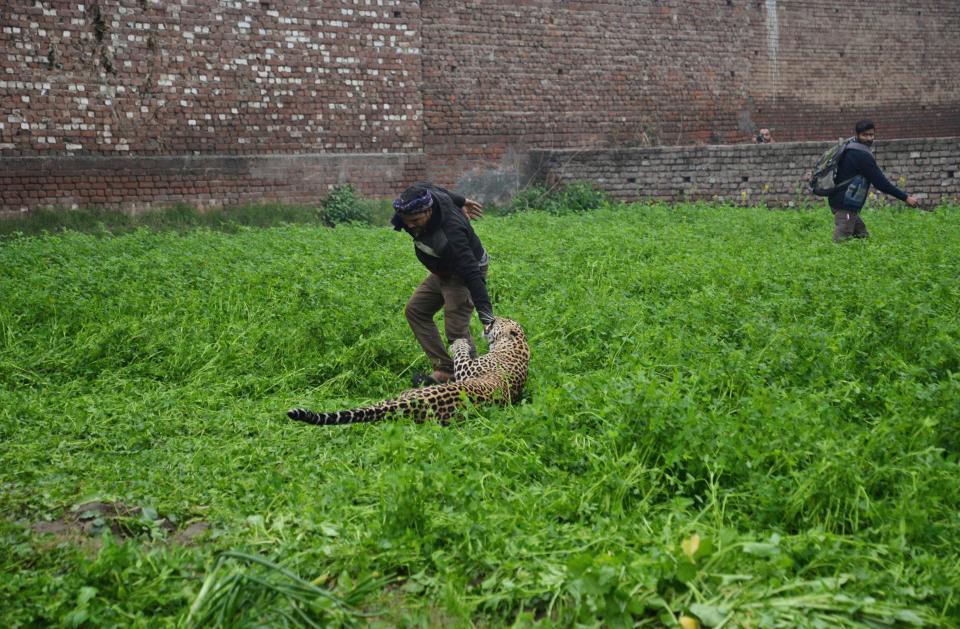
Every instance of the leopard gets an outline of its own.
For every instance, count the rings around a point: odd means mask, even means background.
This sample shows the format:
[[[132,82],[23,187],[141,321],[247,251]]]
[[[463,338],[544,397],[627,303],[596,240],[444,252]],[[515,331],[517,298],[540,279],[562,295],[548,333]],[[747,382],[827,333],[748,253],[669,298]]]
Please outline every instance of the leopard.
[[[396,397],[370,406],[331,412],[317,412],[301,408],[293,408],[286,412],[289,418],[310,424],[323,426],[374,422],[394,417],[409,417],[419,423],[434,419],[446,425],[454,415],[468,404],[513,404],[520,400],[527,377],[531,352],[523,328],[514,320],[496,316],[484,334],[489,344],[488,353],[478,357],[471,357],[471,346],[467,339],[459,338],[451,343],[450,350],[453,361],[453,376],[448,382],[406,390]]]

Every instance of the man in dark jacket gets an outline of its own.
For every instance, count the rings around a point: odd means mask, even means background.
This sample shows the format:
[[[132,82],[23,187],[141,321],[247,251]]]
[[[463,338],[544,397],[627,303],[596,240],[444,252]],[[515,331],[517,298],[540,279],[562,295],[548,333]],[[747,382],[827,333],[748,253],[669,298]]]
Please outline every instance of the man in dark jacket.
[[[881,191],[905,202],[912,207],[917,207],[919,202],[915,196],[909,195],[890,182],[879,168],[870,148],[875,140],[875,124],[869,120],[861,120],[855,124],[856,140],[846,145],[838,163],[835,181],[842,184],[829,197],[829,204],[835,219],[834,241],[839,242],[852,238],[867,238],[869,234],[860,216],[860,212],[865,202],[871,184]]]
[[[445,333],[449,344],[459,337],[467,339],[475,357],[476,351],[469,329],[470,318],[475,307],[485,330],[494,322],[493,310],[486,288],[486,276],[489,258],[468,220],[482,216],[482,205],[457,193],[422,181],[406,189],[393,203],[395,213],[391,221],[396,231],[404,230],[413,237],[416,256],[430,273],[414,292],[406,305],[405,314],[415,336],[433,365],[433,373],[428,376],[415,376],[414,385],[445,382],[452,377],[453,364],[432,317],[442,308],[444,312]]]

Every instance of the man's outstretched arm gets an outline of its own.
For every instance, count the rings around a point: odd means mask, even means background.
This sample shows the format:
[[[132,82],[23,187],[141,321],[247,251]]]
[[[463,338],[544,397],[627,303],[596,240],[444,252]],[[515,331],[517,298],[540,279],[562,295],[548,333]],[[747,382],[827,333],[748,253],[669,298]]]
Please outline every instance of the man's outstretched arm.
[[[447,194],[456,206],[461,208],[468,219],[473,220],[480,219],[483,215],[483,206],[480,202],[466,197],[454,191],[443,188],[439,186],[434,186],[439,190]]]
[[[866,154],[861,154],[860,172],[879,190],[884,193],[906,202],[910,207],[917,207],[919,200],[914,196],[907,193],[899,188],[888,179],[879,167],[872,155]]]

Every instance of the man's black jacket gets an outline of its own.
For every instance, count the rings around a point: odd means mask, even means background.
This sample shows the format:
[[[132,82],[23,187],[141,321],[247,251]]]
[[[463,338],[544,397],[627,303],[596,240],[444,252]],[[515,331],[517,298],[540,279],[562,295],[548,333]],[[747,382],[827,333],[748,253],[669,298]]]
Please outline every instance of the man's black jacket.
[[[481,322],[487,324],[493,322],[493,308],[486,289],[485,270],[487,254],[462,209],[466,201],[463,196],[434,185],[427,185],[433,200],[432,215],[420,234],[415,236],[405,226],[399,214],[395,213],[390,222],[396,231],[403,230],[414,236],[414,241],[416,256],[427,269],[441,277],[458,276],[467,286]]]
[[[852,179],[849,184],[840,188],[829,196],[829,205],[834,210],[860,211],[864,203],[870,184],[874,185],[878,190],[901,200],[906,200],[908,195],[888,180],[877,164],[875,157],[869,150],[855,150],[849,149],[844,151],[838,164],[835,179],[836,183]]]

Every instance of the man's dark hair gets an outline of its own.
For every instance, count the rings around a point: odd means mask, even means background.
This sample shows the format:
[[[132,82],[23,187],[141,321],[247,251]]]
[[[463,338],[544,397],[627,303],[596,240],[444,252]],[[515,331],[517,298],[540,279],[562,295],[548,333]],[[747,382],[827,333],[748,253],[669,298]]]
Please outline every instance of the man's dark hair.
[[[428,182],[417,182],[406,189],[400,194],[399,198],[402,202],[406,203],[424,195],[428,191],[431,184]]]
[[[855,133],[858,135],[872,129],[875,129],[875,125],[871,120],[867,119],[862,119],[856,123],[855,128]]]

